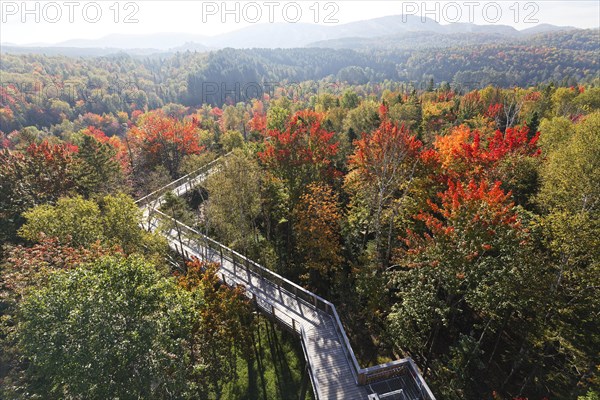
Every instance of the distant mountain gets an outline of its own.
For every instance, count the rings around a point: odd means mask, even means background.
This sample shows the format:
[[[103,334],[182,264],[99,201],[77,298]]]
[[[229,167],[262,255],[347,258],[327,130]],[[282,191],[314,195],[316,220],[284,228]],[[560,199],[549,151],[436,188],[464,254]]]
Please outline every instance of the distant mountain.
[[[243,28],[239,30],[208,38],[203,43],[213,47],[224,48],[228,47],[237,48],[291,48],[304,47],[313,42],[318,41],[351,37],[369,38],[384,35],[416,31],[426,31],[439,32],[445,29],[434,20],[427,18],[423,21],[420,17],[396,15],[332,26],[301,23],[295,24],[284,23],[260,24]]]
[[[3,43],[0,47],[0,53],[19,54],[38,54],[50,56],[60,55],[70,57],[98,57],[115,55],[120,54],[126,54],[134,56],[149,56],[158,53],[164,53],[164,51],[155,49],[128,49],[112,48],[103,48],[89,47],[85,48],[77,47],[39,47],[35,46],[27,47],[13,45],[11,46]]]
[[[513,27],[505,25],[478,25],[471,23],[455,23],[453,24],[443,25],[442,33],[446,34],[463,33],[493,34],[496,34],[508,36],[517,36],[521,33]]]
[[[98,39],[75,39],[57,43],[56,47],[102,48],[133,49],[140,49],[144,48],[151,49],[166,50],[183,45],[190,42],[201,43],[206,40],[206,36],[192,34],[178,33],[157,33],[155,34],[111,34]]]
[[[410,15],[395,15],[360,21],[330,27],[331,31],[339,37],[357,36],[360,37],[372,37],[403,32],[428,31],[433,32],[442,32],[446,29],[436,21],[429,18],[422,18],[418,16]]]
[[[219,48],[290,48],[303,47],[312,41],[323,40],[329,37],[328,28],[320,25],[316,25],[300,23],[295,24],[281,23],[274,23],[272,24],[260,24],[243,28],[239,30],[208,38],[203,42],[209,46]]]
[[[555,32],[568,31],[577,30],[578,28],[570,26],[557,26],[549,24],[540,24],[533,27],[524,29],[519,32],[522,34],[527,35],[531,35],[535,34]]]
[[[169,49],[171,53],[172,52],[183,52],[187,51],[198,52],[204,52],[214,50],[216,49],[200,43],[194,42],[187,42],[181,46],[174,47]]]
[[[313,47],[337,49],[349,49],[358,50],[381,49],[414,50],[418,49],[439,48],[500,43],[515,42],[515,36],[511,35],[510,36],[498,34],[478,33],[456,33],[446,34],[430,32],[408,32],[399,34],[383,36],[374,38],[345,38],[330,40],[320,41],[308,44],[307,47]]]
[[[572,31],[574,32],[583,30],[572,27],[564,27],[545,24],[519,31],[510,26],[500,25],[486,25],[464,24],[458,24],[440,25],[440,29],[436,32],[416,31],[366,38],[362,37],[331,39],[309,43],[306,47],[316,47],[338,49],[352,49],[356,50],[379,49],[414,49],[437,48],[488,44],[495,43],[499,44],[513,42],[519,42],[538,35]]]
[[[520,31],[510,26],[502,25],[479,25],[467,23],[459,23],[442,25],[432,19],[411,15],[395,15],[338,25],[295,24],[287,23],[259,24],[246,27],[239,30],[214,36],[179,33],[133,34],[111,34],[98,39],[73,39],[53,45],[43,45],[19,46],[28,48],[32,52],[41,52],[31,47],[47,48],[52,47],[62,49],[60,54],[65,54],[67,48],[92,49],[104,49],[98,53],[114,52],[120,50],[138,54],[162,52],[193,51],[201,52],[222,48],[290,48],[313,47],[357,49],[380,48],[390,48],[411,49],[437,47],[446,47],[508,41],[543,33],[563,31],[575,28],[543,24]],[[11,46],[7,51],[28,52]],[[78,50],[86,54],[90,51]]]

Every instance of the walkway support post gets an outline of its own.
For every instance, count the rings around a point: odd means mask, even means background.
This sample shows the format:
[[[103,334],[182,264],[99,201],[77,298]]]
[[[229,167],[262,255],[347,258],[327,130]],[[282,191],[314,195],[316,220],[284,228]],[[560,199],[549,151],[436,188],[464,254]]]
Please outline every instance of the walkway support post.
[[[308,369],[308,365],[305,365],[307,366],[303,369],[301,385],[301,389],[300,393],[299,400],[306,400],[306,394],[308,386],[308,374],[309,376]]]

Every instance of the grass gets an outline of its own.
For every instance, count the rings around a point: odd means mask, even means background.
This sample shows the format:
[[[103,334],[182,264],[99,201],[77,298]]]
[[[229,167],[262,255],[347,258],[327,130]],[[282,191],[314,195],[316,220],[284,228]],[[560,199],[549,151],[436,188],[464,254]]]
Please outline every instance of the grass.
[[[302,381],[305,364],[299,338],[283,330],[264,317],[259,316],[259,322],[254,325],[253,336],[252,357],[244,357],[238,353],[237,366],[237,379],[224,384],[221,399],[234,400],[271,400],[275,399],[288,400],[298,400],[301,393]],[[311,399],[312,391],[309,380],[307,381],[306,400]]]

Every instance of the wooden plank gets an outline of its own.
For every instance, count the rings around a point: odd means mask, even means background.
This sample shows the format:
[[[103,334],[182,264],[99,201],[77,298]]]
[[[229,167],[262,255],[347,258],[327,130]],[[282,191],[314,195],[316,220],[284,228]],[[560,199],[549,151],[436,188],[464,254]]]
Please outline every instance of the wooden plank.
[[[349,345],[342,327],[338,328],[338,316],[327,301],[298,287],[293,283],[275,275],[271,275],[255,264],[251,269],[248,264],[253,262],[232,251],[225,256],[223,252],[223,246],[209,238],[204,237],[205,242],[200,242],[189,239],[178,241],[176,231],[165,232],[170,247],[188,257],[195,256],[203,260],[217,262],[221,265],[219,273],[223,282],[232,286],[239,285],[244,286],[253,299],[258,308],[295,333],[302,332],[303,347],[320,400],[348,399],[352,400],[367,399],[367,388],[356,384],[354,366],[359,367],[354,358],[352,365],[348,357],[354,357],[350,349],[350,356],[346,347]],[[183,195],[220,168],[217,160],[196,171],[197,175],[189,174],[150,194],[145,199],[156,197],[152,202],[141,202],[143,218],[149,231],[157,230],[156,208],[162,204],[164,197],[164,189],[171,189],[178,195]],[[227,257],[238,258],[246,263],[246,268],[238,268]],[[413,384],[408,393],[419,389]],[[402,386],[411,386],[403,381]],[[182,227],[193,232],[192,228]],[[276,280],[271,282],[268,277]],[[329,312],[333,311],[333,317]]]
[[[224,259],[218,274],[229,284],[240,284],[255,295],[258,303],[264,305],[263,309],[267,313],[272,315],[275,310],[275,319],[286,325],[292,325],[292,320],[302,325],[307,332],[307,361],[312,367],[314,379],[319,390],[319,400],[366,399],[368,394],[365,388],[356,385],[351,368],[339,338],[336,326],[330,315],[299,299],[289,292],[250,271],[234,269],[233,263]],[[184,245],[185,251],[202,259],[206,249],[196,243],[188,243]],[[220,254],[216,255],[208,253],[205,257],[221,260]]]

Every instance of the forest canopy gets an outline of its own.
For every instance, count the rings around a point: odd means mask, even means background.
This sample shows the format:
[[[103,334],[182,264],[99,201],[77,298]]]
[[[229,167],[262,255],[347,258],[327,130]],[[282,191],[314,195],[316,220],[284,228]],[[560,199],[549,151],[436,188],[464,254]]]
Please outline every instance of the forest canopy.
[[[594,399],[600,391],[600,92],[597,46],[588,46],[598,32],[560,33],[519,43],[466,45],[409,52],[398,50],[263,49],[184,53],[151,57],[120,55],[95,58],[4,54],[0,63],[3,80],[0,95],[0,347],[0,397],[9,399],[40,398],[249,398],[251,392],[276,397],[300,380],[294,372],[277,379],[277,388],[251,384],[254,363],[262,364],[262,343],[267,339],[280,357],[274,327],[265,329],[240,290],[219,283],[218,264],[183,261],[160,235],[140,228],[143,212],[134,201],[220,158],[219,169],[184,197],[168,192],[160,206],[162,224],[173,229],[174,218],[336,304],[360,365],[373,365],[403,357],[414,359],[435,395],[445,399]],[[302,351],[296,343],[289,364],[301,370]]]

